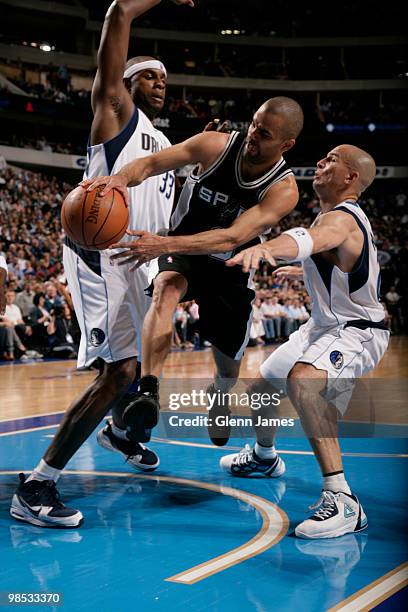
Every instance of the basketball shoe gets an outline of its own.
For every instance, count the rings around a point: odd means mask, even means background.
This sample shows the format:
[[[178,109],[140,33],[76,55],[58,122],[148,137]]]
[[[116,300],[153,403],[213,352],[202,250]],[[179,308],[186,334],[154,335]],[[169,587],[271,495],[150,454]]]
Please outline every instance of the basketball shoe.
[[[124,456],[126,461],[135,468],[142,471],[153,471],[159,466],[160,462],[159,458],[156,453],[140,443],[122,439],[114,435],[112,431],[111,422],[107,420],[106,426],[97,433],[97,440],[100,446],[108,450],[120,453]]]
[[[43,481],[35,480],[26,481],[24,473],[19,474],[20,483],[12,499],[10,513],[13,518],[39,526],[44,527],[53,527],[74,528],[79,526],[83,520],[83,516],[81,512],[75,509],[67,507],[60,501],[60,496],[54,481],[50,480]]]
[[[205,392],[215,398],[215,401],[212,407],[208,412],[208,433],[210,438],[214,445],[219,446],[223,446],[227,444],[231,433],[231,427],[229,423],[229,419],[231,412],[228,401],[221,398],[222,393],[216,390],[212,383]]]
[[[316,504],[310,506],[309,510],[315,510],[315,513],[296,527],[295,533],[298,537],[314,539],[315,538],[332,538],[341,536],[347,533],[359,532],[368,526],[367,518],[359,501],[356,496],[342,492],[335,493],[327,490],[323,490],[320,498]]]
[[[142,442],[148,442],[151,437],[151,431],[157,424],[159,420],[160,407],[159,398],[159,383],[157,377],[148,375],[141,378],[139,391],[135,394],[135,398],[129,402],[123,413],[123,421],[126,427],[127,434],[130,440],[137,443]]]
[[[282,476],[286,470],[284,461],[278,455],[272,459],[262,459],[257,456],[254,449],[247,444],[239,453],[230,454],[222,457],[220,461],[220,467],[225,471],[235,476],[246,477],[257,477],[261,476],[275,478]]]

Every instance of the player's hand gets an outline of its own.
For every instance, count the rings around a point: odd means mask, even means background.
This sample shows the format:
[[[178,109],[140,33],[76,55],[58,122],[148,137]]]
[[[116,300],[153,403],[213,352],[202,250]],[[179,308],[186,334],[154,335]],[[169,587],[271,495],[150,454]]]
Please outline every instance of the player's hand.
[[[194,7],[195,5],[193,0],[171,0],[174,4],[179,5],[187,5],[191,7]]]
[[[253,269],[257,269],[262,260],[266,260],[273,266],[277,265],[275,260],[272,256],[270,250],[264,245],[256,245],[256,246],[245,249],[230,259],[226,261],[226,265],[230,267],[237,265],[241,265],[244,272],[248,272]]]
[[[204,130],[204,132],[209,131],[215,131],[225,133],[231,133],[232,129],[231,123],[228,119],[222,123],[221,124],[219,119],[215,119],[211,121],[205,126]]]
[[[273,272],[273,276],[280,280],[286,280],[284,279],[293,280],[303,280],[303,270],[302,266],[282,266]]]
[[[145,263],[167,252],[167,248],[168,238],[142,230],[126,230],[127,235],[138,237],[138,240],[121,242],[110,245],[111,249],[121,248],[126,250],[111,256],[111,262],[117,262],[122,265],[133,263],[130,271],[135,270]]]
[[[123,175],[117,174],[109,176],[102,176],[95,178],[86,179],[80,182],[79,185],[88,191],[91,191],[104,185],[104,187],[99,195],[104,196],[109,193],[109,191],[115,188],[121,193],[124,198],[127,206],[128,204],[128,194],[127,183],[126,179]]]

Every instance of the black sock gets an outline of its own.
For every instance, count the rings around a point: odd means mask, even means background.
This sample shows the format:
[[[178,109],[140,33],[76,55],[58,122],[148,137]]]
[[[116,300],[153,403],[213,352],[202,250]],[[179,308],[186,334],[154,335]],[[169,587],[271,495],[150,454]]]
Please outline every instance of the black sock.
[[[159,390],[159,381],[157,377],[152,375],[148,375],[141,378],[139,392],[142,393],[147,393],[158,394]]]

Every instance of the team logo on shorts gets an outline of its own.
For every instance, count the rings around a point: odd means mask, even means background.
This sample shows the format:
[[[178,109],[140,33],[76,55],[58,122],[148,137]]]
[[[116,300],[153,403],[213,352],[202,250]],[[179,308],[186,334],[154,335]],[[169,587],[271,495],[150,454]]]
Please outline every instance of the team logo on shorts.
[[[332,351],[330,354],[330,360],[333,365],[336,369],[340,369],[343,365],[344,360],[343,355],[341,352],[336,350],[337,351]]]
[[[93,328],[90,333],[89,340],[91,345],[97,347],[95,346],[99,346],[104,342],[105,338],[105,334],[104,331],[98,328]]]
[[[172,264],[173,262],[173,258],[170,256],[168,256],[167,259],[167,263],[168,263]]]

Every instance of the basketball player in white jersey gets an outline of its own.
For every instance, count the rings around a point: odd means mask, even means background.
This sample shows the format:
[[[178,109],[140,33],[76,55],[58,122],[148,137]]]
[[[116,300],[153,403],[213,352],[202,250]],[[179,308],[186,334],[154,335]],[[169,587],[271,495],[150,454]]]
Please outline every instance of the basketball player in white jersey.
[[[262,258],[275,265],[275,257],[302,262],[304,283],[312,299],[312,317],[261,365],[259,379],[252,387],[251,392],[266,390],[266,381],[273,389],[279,389],[282,380],[287,380],[287,392],[297,411],[320,466],[323,478],[323,490],[320,500],[313,508],[317,512],[296,527],[296,535],[305,538],[328,538],[362,530],[367,526],[367,518],[356,496],[352,494],[344,475],[337,433],[337,409],[343,416],[350,396],[350,385],[344,379],[357,379],[378,365],[388,346],[389,333],[384,322],[384,311],[378,296],[380,272],[371,226],[358,201],[359,196],[372,182],[376,173],[375,162],[367,152],[350,145],[339,145],[318,162],[313,186],[319,198],[321,211],[311,228],[293,228],[267,243],[243,251],[228,261],[227,266],[242,265],[243,271],[257,268]],[[274,450],[274,428],[256,428],[257,441],[253,449],[248,446],[239,453],[222,457],[220,464],[223,469],[236,476],[262,475],[275,477],[284,474],[285,466]],[[323,399],[324,394],[330,394],[330,389],[341,394],[335,408]],[[299,279],[299,267],[284,267],[284,273]]]
[[[105,193],[113,186],[118,187],[126,197],[127,186],[137,185],[152,176],[188,164],[197,165],[187,178],[171,219],[169,236],[160,236],[145,232],[133,232],[140,240],[121,243],[122,251],[111,258],[125,263],[134,262],[136,268],[160,255],[158,262],[159,272],[154,279],[153,299],[144,323],[142,337],[142,375],[139,395],[122,415],[130,437],[144,442],[159,419],[158,378],[171,345],[173,313],[179,301],[195,299],[200,306],[200,334],[212,343],[215,366],[214,382],[209,391],[214,396],[226,392],[234,385],[239,373],[240,362],[249,337],[254,296],[252,276],[237,269],[226,268],[225,261],[234,253],[262,240],[262,235],[293,209],[298,200],[298,190],[293,173],[282,155],[293,147],[303,126],[303,111],[295,100],[280,96],[269,99],[255,112],[247,134],[207,132],[192,137],[184,142],[146,158],[137,160],[123,167],[116,175],[82,182],[90,190],[106,182]],[[217,415],[230,415],[229,405],[215,402],[209,413],[209,432],[211,440],[219,446],[226,444],[230,430],[229,425],[218,427]]]
[[[43,458],[27,480],[21,474],[20,483],[12,502],[11,514],[14,518],[41,526],[77,527],[83,519],[81,512],[61,505],[55,485],[63,468],[112,407],[113,421],[98,433],[98,442],[105,448],[119,452],[135,468],[150,472],[160,464],[155,453],[136,441],[130,442],[123,427],[122,414],[125,404],[118,402],[135,379],[141,327],[149,302],[144,290],[147,285],[147,266],[136,274],[109,264],[110,251],[86,251],[66,239],[64,247],[64,267],[81,331],[78,366],[87,366],[99,357],[103,362],[103,370],[99,376],[70,407]],[[132,20],[159,4],[161,0],[117,0],[111,4],[105,18],[98,54],[98,69],[93,85],[91,102],[94,115],[88,149],[87,177],[116,172],[130,160],[145,156],[170,146],[166,137],[152,125],[152,120],[163,108],[166,86],[166,69],[160,61],[144,56],[126,61]],[[150,231],[158,232],[168,227],[174,192],[174,173],[166,172],[131,190],[129,194],[130,229],[143,227]],[[174,4],[194,6],[193,0],[174,0]]]

